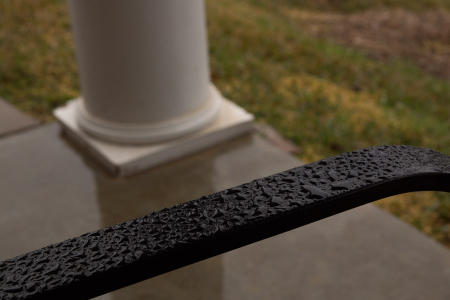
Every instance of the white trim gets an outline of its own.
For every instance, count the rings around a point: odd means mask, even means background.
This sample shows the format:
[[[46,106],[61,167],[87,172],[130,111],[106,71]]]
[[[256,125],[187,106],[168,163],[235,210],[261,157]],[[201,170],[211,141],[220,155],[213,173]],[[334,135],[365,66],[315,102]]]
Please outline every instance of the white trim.
[[[54,111],[54,115],[61,124],[69,137],[80,145],[85,150],[92,155],[109,170],[116,175],[123,176],[131,175],[142,171],[146,169],[184,156],[225,141],[250,131],[252,130],[252,126],[253,116],[235,104],[225,98],[221,102],[220,109],[216,117],[210,124],[195,132],[172,140],[154,144],[139,145],[121,144],[103,141],[93,137],[80,128],[77,121],[77,108],[81,99],[76,99],[69,102],[64,106],[58,108]]]
[[[158,123],[142,124],[119,123],[103,120],[96,117],[89,113],[85,108],[82,101],[78,101],[76,116],[79,126],[88,133],[100,139],[113,142],[132,144],[143,144],[160,142],[176,138],[196,131],[207,125],[214,120],[220,108],[222,96],[212,83],[210,89],[209,98],[201,108],[182,117]]]

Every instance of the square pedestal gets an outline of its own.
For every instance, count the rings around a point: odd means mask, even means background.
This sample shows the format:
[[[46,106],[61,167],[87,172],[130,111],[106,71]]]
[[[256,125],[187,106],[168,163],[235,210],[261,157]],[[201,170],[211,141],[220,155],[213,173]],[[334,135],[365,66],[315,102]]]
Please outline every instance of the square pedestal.
[[[187,135],[183,137],[165,142],[146,145],[134,145],[116,144],[100,140],[92,136],[81,130],[76,121],[76,111],[77,101],[82,101],[77,99],[69,102],[66,105],[55,110],[54,114],[57,119],[62,125],[65,131],[73,140],[84,148],[97,159],[109,170],[114,174],[120,176],[126,176],[134,174],[156,165],[176,159],[188,154],[192,153],[229,139],[249,131],[252,129],[253,116],[229,100],[223,99],[220,111],[215,121],[200,131]]]

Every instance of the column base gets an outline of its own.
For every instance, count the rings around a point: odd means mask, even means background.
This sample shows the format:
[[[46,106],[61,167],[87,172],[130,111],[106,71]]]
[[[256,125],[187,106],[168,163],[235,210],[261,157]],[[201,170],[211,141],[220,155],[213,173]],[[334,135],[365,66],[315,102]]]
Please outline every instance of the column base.
[[[81,129],[98,138],[104,140],[114,143],[135,144],[141,144],[158,143],[177,138],[194,132],[206,126],[215,119],[220,108],[222,97],[220,93],[212,83],[209,87],[209,97],[202,106],[195,111],[186,114],[182,116],[165,122],[161,122],[146,124],[135,124],[117,123],[103,120],[96,117],[89,113],[84,106],[84,101],[78,101],[78,106],[77,119]]]
[[[200,130],[190,134],[182,136],[178,138],[163,142],[144,145],[133,145],[121,144],[104,141],[90,135],[81,129],[77,121],[77,113],[81,99],[76,99],[68,102],[65,106],[58,108],[54,111],[54,115],[61,124],[67,135],[84,148],[93,156],[103,164],[109,171],[118,176],[126,176],[134,174],[159,164],[173,160],[219,143],[249,131],[252,129],[253,116],[229,100],[223,99],[220,104],[220,108],[215,120]]]

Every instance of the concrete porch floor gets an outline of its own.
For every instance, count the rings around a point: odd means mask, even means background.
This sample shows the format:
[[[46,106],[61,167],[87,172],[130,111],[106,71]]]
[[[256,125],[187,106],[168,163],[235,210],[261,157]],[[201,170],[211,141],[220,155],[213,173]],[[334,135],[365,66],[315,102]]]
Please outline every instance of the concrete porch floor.
[[[413,228],[371,205],[367,205],[292,231],[177,270],[97,298],[102,300],[167,299],[440,299],[450,299],[450,251]],[[0,260],[4,259],[93,230],[146,214],[150,212],[299,165],[298,160],[275,147],[257,134],[249,134],[174,162],[165,164],[130,178],[112,178],[64,138],[58,124],[49,124],[0,139],[0,241]]]
[[[0,137],[18,132],[22,130],[28,129],[38,124],[38,121],[18,110],[12,105],[7,102],[0,97]]]

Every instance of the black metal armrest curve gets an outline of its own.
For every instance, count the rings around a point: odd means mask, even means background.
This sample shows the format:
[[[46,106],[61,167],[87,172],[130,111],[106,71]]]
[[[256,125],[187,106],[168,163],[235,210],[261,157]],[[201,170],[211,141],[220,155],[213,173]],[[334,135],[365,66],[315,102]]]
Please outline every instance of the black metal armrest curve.
[[[132,220],[37,250],[0,263],[0,299],[87,299],[195,262],[254,242],[364,204],[385,197],[401,193],[423,190],[450,191],[450,157],[428,149],[406,146],[380,146],[347,153],[260,179]]]

